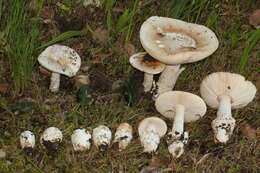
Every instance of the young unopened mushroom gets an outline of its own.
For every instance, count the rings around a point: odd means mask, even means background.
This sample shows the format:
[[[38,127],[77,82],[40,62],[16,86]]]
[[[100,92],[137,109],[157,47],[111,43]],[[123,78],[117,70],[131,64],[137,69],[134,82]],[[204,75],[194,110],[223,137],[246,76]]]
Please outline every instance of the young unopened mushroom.
[[[71,136],[71,141],[75,152],[76,151],[81,151],[88,150],[90,148],[91,144],[91,135],[89,131],[86,131],[86,129],[76,129]]]
[[[167,65],[161,75],[157,84],[157,91],[154,96],[155,98],[159,95],[165,92],[170,91],[173,89],[177,79],[180,74],[185,68],[180,68],[180,64],[196,62],[205,58],[212,54],[218,47],[219,43],[217,38],[213,31],[206,27],[201,25],[190,23],[185,22],[180,20],[169,18],[164,17],[152,16],[145,21],[142,25],[140,31],[140,37],[141,43],[146,52],[153,57],[159,61]]]
[[[78,71],[79,70],[81,65],[81,61],[80,57],[76,52],[76,51],[66,46],[60,45],[53,45],[48,47],[40,54],[38,58],[38,62],[45,68],[52,72],[51,80],[49,88],[52,92],[56,92],[59,90],[60,82],[60,75],[62,74],[69,77],[75,76]]]
[[[167,118],[174,120],[172,130],[168,134],[169,139],[167,144],[169,144],[168,149],[174,158],[178,158],[183,154],[184,150],[184,144],[187,143],[188,137],[188,133],[184,131],[184,122],[192,122],[197,120],[206,114],[206,105],[202,99],[198,96],[187,92],[179,91],[169,91],[162,94],[157,98],[155,102],[155,106],[158,112]]]
[[[50,127],[46,129],[45,130],[41,136],[40,138],[41,144],[45,146],[48,150],[54,151],[58,150],[60,144],[61,144],[63,136],[61,131],[58,128],[54,127]]]
[[[112,133],[110,129],[107,126],[101,125],[93,129],[93,133],[92,133],[94,145],[101,151],[103,151],[107,150],[111,142],[112,137]]]
[[[145,52],[141,52],[131,56],[129,60],[131,65],[135,68],[143,72],[144,72],[144,78],[143,82],[144,92],[148,92],[151,90],[153,82],[153,75],[161,73],[164,70],[165,66],[164,64],[153,58]]]
[[[31,151],[35,146],[35,135],[30,131],[25,131],[21,133],[20,138],[20,142],[21,148],[27,151]]]
[[[212,126],[214,133],[216,142],[226,143],[232,135],[235,125],[235,120],[232,116],[231,109],[235,109],[245,107],[248,103],[252,101],[256,93],[256,87],[249,81],[245,80],[245,78],[238,74],[226,72],[217,72],[211,74],[204,79],[201,84],[200,88],[200,92],[202,97],[207,104],[212,108],[218,109],[217,114],[217,118],[212,121]]]
[[[133,137],[133,131],[132,126],[127,123],[121,123],[118,127],[115,133],[115,138],[113,142],[116,143],[118,143],[119,149],[119,151],[121,151],[125,149],[129,144],[131,141]]]
[[[139,124],[138,131],[141,143],[144,148],[144,152],[151,153],[156,151],[160,142],[160,138],[161,138],[166,134],[167,130],[167,126],[165,122],[161,119],[157,117],[150,117],[142,120]]]

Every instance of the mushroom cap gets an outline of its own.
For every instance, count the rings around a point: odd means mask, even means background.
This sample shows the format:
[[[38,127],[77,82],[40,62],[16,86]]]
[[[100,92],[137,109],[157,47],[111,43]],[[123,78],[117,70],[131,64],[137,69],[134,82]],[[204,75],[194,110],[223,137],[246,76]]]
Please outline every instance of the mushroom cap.
[[[35,136],[32,132],[27,130],[27,131],[22,132],[20,136],[20,142],[21,146],[23,149],[26,148],[34,148],[35,144]]]
[[[61,142],[63,137],[61,130],[57,129],[59,128],[54,127],[50,127],[46,129],[45,129],[41,137],[41,142],[45,141],[56,142],[58,141]]]
[[[149,117],[144,119],[139,123],[138,130],[139,135],[143,134],[145,132],[150,129],[153,129],[157,131],[160,137],[162,137],[166,134],[167,130],[167,126],[165,122],[161,119],[157,117]]]
[[[74,129],[72,136],[71,134],[71,139],[73,147],[75,151],[82,151],[86,149],[89,149],[91,144],[90,145],[91,136],[90,132],[85,129],[76,129],[75,131]]]
[[[184,121],[186,122],[190,122],[198,120],[200,118],[205,115],[207,108],[205,102],[198,96],[197,95],[186,92],[180,91],[169,91],[162,94],[157,98],[155,102],[155,106],[158,112],[164,116],[170,119],[174,119],[176,110],[175,110],[177,105],[183,105],[184,107]]]
[[[207,104],[208,105],[213,108],[218,108],[220,100],[219,101],[219,96],[226,95],[230,96],[231,100],[231,106],[233,109],[240,108],[245,106],[250,102],[252,101],[256,93],[256,88],[252,82],[245,80],[245,78],[241,75],[233,73],[225,72],[217,72],[209,75],[203,80],[200,86],[200,92],[202,97]]]
[[[149,55],[145,52],[140,52],[131,56],[129,60],[131,65],[135,68],[143,72],[151,74],[157,74],[161,73],[164,69],[166,65],[160,62]]]
[[[80,56],[76,53],[76,51],[66,46],[60,45],[55,44],[46,48],[39,56],[38,58],[38,62],[45,68],[53,72],[65,75],[69,77],[76,75],[76,74],[80,68],[81,64],[81,60]]]
[[[214,32],[205,26],[186,22],[180,20],[164,17],[152,16],[145,21],[142,25],[140,31],[140,40],[143,47],[151,56],[163,63],[170,65],[189,63],[195,62],[203,59],[207,57],[213,53],[218,47],[219,43],[217,38]]]

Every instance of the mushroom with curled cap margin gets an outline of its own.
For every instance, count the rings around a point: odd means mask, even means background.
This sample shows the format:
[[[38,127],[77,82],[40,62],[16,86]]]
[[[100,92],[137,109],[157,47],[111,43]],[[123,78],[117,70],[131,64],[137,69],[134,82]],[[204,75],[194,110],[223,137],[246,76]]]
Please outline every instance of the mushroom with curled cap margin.
[[[82,151],[90,149],[91,143],[91,133],[85,129],[78,129],[74,130],[72,135],[71,136],[71,140],[73,147],[74,151]]]
[[[35,146],[35,134],[34,136],[33,132],[27,130],[23,132],[22,132],[20,136],[20,142],[21,148],[25,150],[26,151],[31,152],[32,150]]]
[[[188,132],[184,132],[184,122],[193,122],[199,119],[205,115],[207,109],[206,105],[202,99],[198,96],[187,92],[179,91],[169,91],[162,94],[157,98],[155,102],[155,106],[158,112],[167,118],[174,119],[173,124],[172,130],[168,134],[169,139],[167,144],[169,144],[168,149],[174,158],[178,158],[183,154],[184,150],[184,145],[188,140]]]
[[[55,44],[46,48],[39,56],[38,59],[38,63],[39,61],[40,65],[52,72],[50,85],[49,88],[52,92],[56,92],[59,90],[60,82],[60,75],[62,74],[69,77],[75,76],[78,71],[80,68],[81,64],[81,60],[80,56],[76,53],[76,51],[66,46],[60,45]]]
[[[219,43],[217,38],[213,31],[206,27],[201,25],[190,23],[175,19],[164,17],[152,16],[145,21],[142,25],[140,31],[140,40],[142,45],[146,52],[154,58],[163,63],[166,64],[166,67],[162,73],[156,85],[156,91],[154,97],[156,97],[161,94],[165,92],[170,91],[173,89],[177,79],[180,74],[185,68],[180,68],[180,64],[190,63],[198,61],[203,59],[211,55],[218,47]]]
[[[248,81],[242,76],[238,74],[226,72],[217,72],[209,75],[203,80],[200,86],[200,92],[202,97],[206,103],[208,105],[212,108],[218,109],[217,114],[217,118],[212,121],[212,126],[214,133],[215,139],[217,142],[226,143],[232,135],[235,125],[235,119],[232,117],[231,110],[232,109],[242,108],[243,107],[253,100],[256,93],[256,88],[252,82]]]
[[[148,92],[151,90],[153,83],[153,75],[161,73],[164,69],[165,68],[165,64],[162,63],[152,57],[145,52],[139,52],[141,53],[137,53],[131,56],[129,60],[131,65],[135,68],[143,72],[144,72],[144,78],[143,82],[144,92]]]
[[[131,141],[133,137],[133,130],[132,126],[127,123],[121,123],[118,127],[115,133],[115,137],[113,142],[116,143],[118,143],[119,151],[121,151],[125,149],[129,144]]]
[[[51,151],[57,151],[59,147],[60,143],[61,144],[63,137],[61,130],[56,127],[50,127],[46,129],[45,129],[43,133],[40,138],[40,140],[41,144],[45,146],[45,148]]]
[[[144,148],[144,152],[151,153],[156,151],[160,142],[160,138],[161,138],[166,134],[167,130],[167,126],[165,122],[161,119],[157,117],[151,117],[143,119],[139,124],[138,129],[138,131],[141,143]]]
[[[93,129],[92,138],[93,136],[93,142],[96,147],[101,151],[106,151],[108,148],[111,142],[112,137],[112,133],[110,129],[107,126],[103,125],[99,125],[99,126]]]

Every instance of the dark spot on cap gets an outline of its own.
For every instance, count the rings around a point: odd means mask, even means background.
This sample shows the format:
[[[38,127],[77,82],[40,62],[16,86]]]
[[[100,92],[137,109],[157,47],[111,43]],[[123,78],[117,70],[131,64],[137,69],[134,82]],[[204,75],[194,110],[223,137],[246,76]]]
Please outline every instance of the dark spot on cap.
[[[160,66],[161,63],[157,60],[155,59],[151,56],[147,54],[143,57],[142,62],[142,64],[146,64],[144,65],[152,68],[155,68],[159,66]]]
[[[108,144],[103,143],[103,145],[102,143],[99,147],[99,150],[102,151],[102,152],[107,150],[108,148]]]
[[[229,86],[226,88],[231,89],[231,87]]]

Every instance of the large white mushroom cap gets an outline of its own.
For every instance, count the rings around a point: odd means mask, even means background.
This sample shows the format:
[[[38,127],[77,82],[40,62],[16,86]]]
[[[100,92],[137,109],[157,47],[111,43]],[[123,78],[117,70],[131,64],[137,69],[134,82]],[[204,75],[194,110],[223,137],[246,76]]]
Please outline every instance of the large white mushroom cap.
[[[90,148],[91,144],[90,139],[91,141],[91,135],[89,131],[86,131],[86,129],[76,129],[71,136],[71,140],[73,147],[75,151],[81,151],[88,150]]]
[[[106,126],[102,125],[99,125],[99,126],[93,129],[93,134],[92,132],[93,140],[94,144],[99,150],[104,151],[108,148],[111,142],[112,137],[112,133],[110,129]]]
[[[170,119],[174,119],[176,111],[176,106],[178,105],[182,105],[185,107],[184,112],[184,121],[186,122],[190,122],[198,120],[200,118],[205,115],[207,109],[206,106],[205,102],[198,96],[187,92],[179,91],[170,91],[162,94],[156,99],[155,105],[158,112],[164,116]]]
[[[164,70],[165,66],[166,65],[153,58],[145,52],[139,52],[141,53],[137,53],[131,56],[129,60],[130,64],[135,68],[143,72],[151,74],[158,74],[160,73]]]
[[[244,107],[245,106],[250,102],[252,101],[256,93],[256,87],[251,83],[253,82],[248,81],[242,76],[238,74],[226,72],[217,72],[211,74],[205,78],[202,82],[200,86],[200,92],[202,97],[209,106],[213,108],[218,108],[220,102],[219,97],[226,95],[230,97],[231,99],[231,106],[233,109],[238,108]]]
[[[45,130],[41,136],[40,141],[41,139],[41,142],[43,145],[51,143],[58,143],[62,142],[63,136],[61,130],[57,129],[59,128],[54,127],[50,127],[46,129]]]
[[[45,68],[53,72],[65,75],[69,77],[76,75],[76,74],[80,68],[81,64],[81,59],[79,55],[78,55],[76,51],[66,46],[60,45],[55,44],[46,48],[39,56],[38,59],[39,63]]]
[[[167,130],[167,126],[165,122],[161,119],[157,117],[148,117],[150,118],[146,118],[139,123],[138,130],[139,135],[141,135],[147,132],[148,131],[153,130],[157,132],[160,137],[162,137],[166,134]]]
[[[195,24],[186,22],[180,20],[164,17],[152,16],[145,21],[142,25],[140,31],[140,37],[141,43],[144,49],[153,57],[161,62],[171,65],[187,63],[195,62],[203,59],[207,57],[213,53],[218,47],[219,43],[217,38],[213,31],[206,27],[202,25]]]

